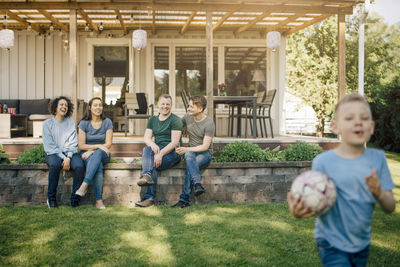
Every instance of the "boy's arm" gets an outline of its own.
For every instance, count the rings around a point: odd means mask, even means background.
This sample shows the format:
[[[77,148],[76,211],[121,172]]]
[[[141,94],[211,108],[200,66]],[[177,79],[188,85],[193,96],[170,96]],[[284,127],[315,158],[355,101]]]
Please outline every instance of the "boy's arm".
[[[391,190],[387,191],[382,190],[377,174],[375,169],[372,169],[372,171],[371,175],[366,177],[365,181],[368,186],[369,191],[372,193],[375,198],[379,203],[382,209],[385,213],[392,213],[395,209],[396,202],[394,198]]]

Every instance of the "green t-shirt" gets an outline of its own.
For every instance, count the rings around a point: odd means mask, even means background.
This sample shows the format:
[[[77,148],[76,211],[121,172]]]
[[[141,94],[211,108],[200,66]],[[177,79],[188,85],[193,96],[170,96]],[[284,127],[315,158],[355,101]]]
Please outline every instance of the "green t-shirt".
[[[182,121],[187,130],[189,137],[189,146],[191,147],[195,147],[203,144],[204,137],[207,136],[214,137],[215,133],[215,126],[213,120],[208,117],[199,122],[196,122],[192,116],[186,113],[182,119]],[[212,143],[211,142],[209,149],[209,151],[212,155]]]
[[[174,114],[171,114],[166,120],[162,121],[160,121],[158,116],[152,116],[149,120],[147,124],[147,129],[151,129],[154,137],[155,137],[155,143],[160,147],[164,147],[168,145],[171,141],[171,131],[178,130],[176,131],[181,131],[183,126],[182,121],[179,117]]]

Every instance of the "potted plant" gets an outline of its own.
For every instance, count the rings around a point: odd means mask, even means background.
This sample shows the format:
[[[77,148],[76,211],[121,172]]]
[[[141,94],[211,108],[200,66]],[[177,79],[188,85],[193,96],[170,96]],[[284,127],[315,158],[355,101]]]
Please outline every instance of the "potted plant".
[[[218,84],[218,91],[220,96],[226,96],[227,94],[227,84],[225,83],[222,83]]]

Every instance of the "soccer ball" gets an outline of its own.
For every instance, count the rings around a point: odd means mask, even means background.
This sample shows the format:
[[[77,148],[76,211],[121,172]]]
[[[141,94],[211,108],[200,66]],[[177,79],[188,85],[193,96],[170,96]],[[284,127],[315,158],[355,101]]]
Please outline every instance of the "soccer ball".
[[[304,201],[305,205],[311,208],[311,210],[316,212],[316,215],[321,215],[325,213],[331,209],[334,205],[336,201],[337,194],[336,187],[333,181],[324,174],[320,172],[311,170],[302,173],[296,177],[292,184],[291,189],[291,193],[294,198],[301,196]]]

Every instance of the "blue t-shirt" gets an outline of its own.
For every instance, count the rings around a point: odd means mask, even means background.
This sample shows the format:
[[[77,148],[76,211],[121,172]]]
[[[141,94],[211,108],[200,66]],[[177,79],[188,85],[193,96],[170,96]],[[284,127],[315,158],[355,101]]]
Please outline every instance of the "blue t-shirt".
[[[98,144],[105,144],[106,134],[107,130],[112,129],[113,129],[112,121],[108,118],[107,118],[103,120],[103,121],[100,128],[98,129],[93,128],[92,123],[88,120],[83,120],[79,122],[78,128],[82,130],[86,133],[86,144],[91,144],[89,145]]]
[[[338,155],[332,150],[326,152],[319,155],[313,160],[312,169],[325,173],[329,177],[334,181],[337,189],[337,200],[333,208],[325,214],[317,217],[314,233],[315,238],[323,238],[328,241],[330,245],[340,250],[350,253],[355,253],[360,251],[369,245],[371,234],[371,223],[373,216],[373,212],[376,201],[365,182],[365,177],[371,175],[372,169],[375,168],[383,191],[388,191],[394,188],[394,184],[391,177],[383,151],[375,149],[366,148],[363,154],[357,158],[351,159],[344,158]]]

